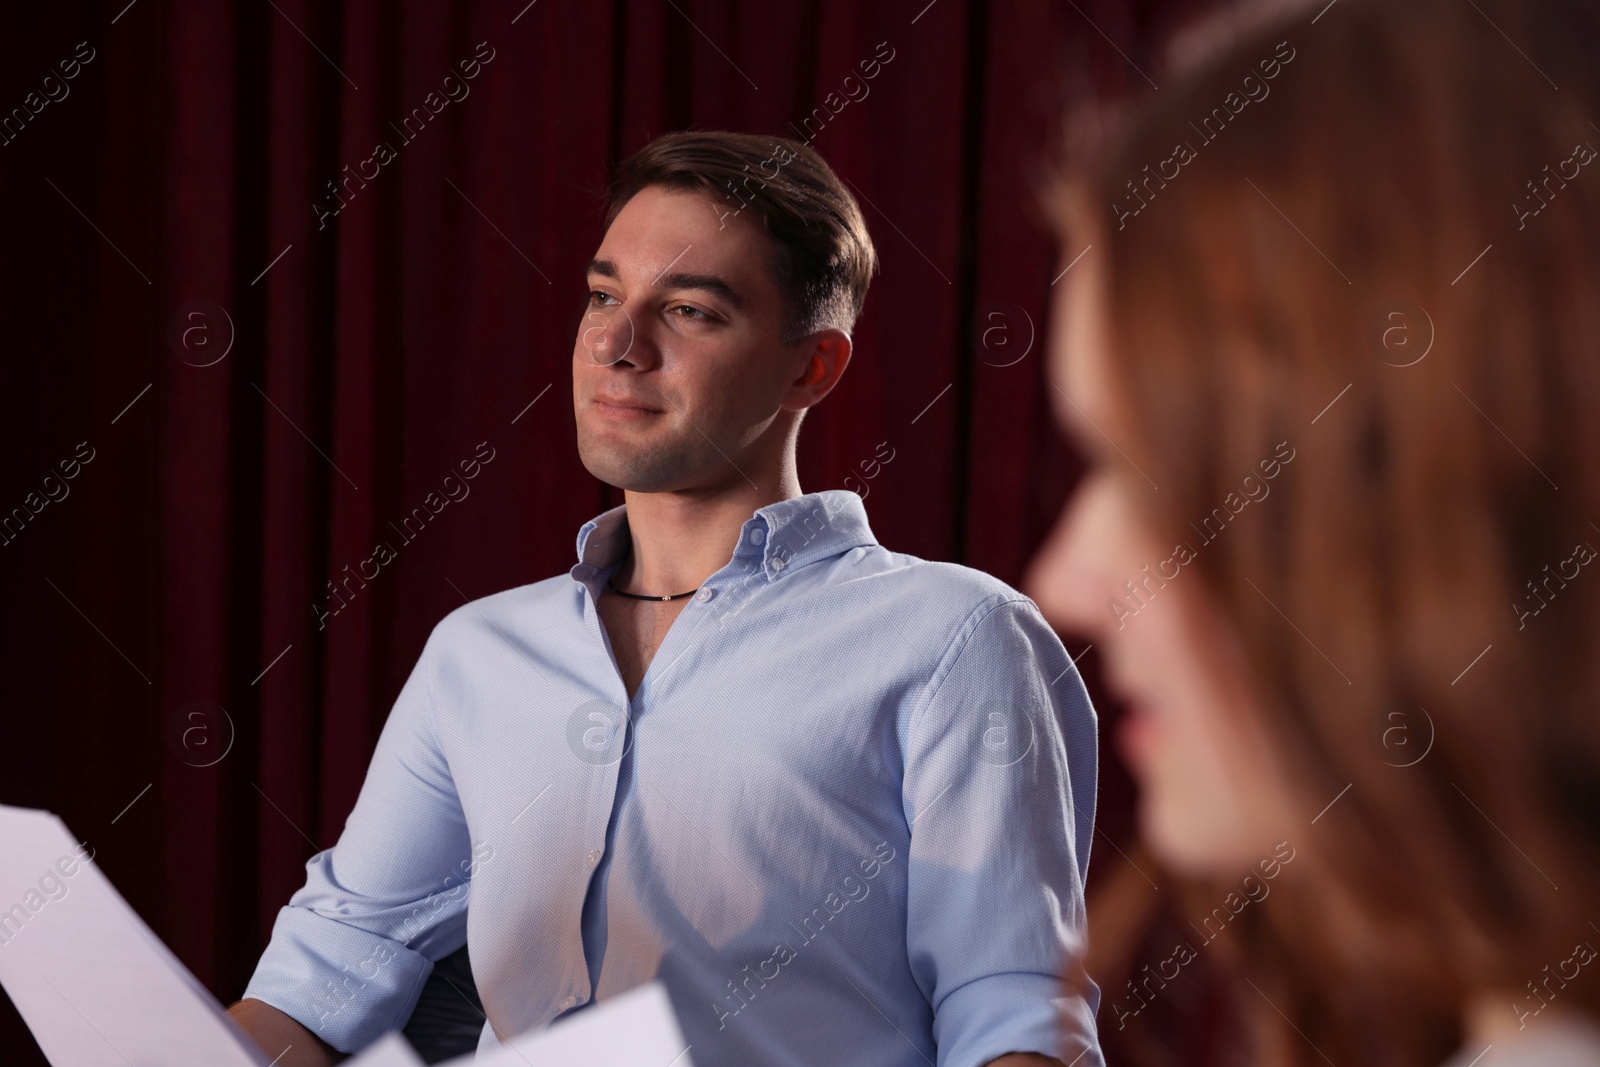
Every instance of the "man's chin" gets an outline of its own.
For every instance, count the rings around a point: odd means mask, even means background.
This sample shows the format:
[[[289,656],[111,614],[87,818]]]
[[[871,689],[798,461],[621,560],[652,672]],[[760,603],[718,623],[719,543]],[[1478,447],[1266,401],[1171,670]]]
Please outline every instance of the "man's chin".
[[[584,466],[597,480],[620,490],[641,493],[665,492],[679,487],[683,479],[673,477],[667,472],[648,462],[648,458],[640,455],[638,463],[630,463],[624,458],[609,456],[602,458],[581,456]]]

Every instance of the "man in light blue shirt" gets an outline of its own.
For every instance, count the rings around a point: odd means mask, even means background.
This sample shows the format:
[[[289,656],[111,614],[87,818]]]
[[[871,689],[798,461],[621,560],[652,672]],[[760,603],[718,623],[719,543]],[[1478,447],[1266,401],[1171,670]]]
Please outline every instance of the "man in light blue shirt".
[[[467,943],[485,1016],[479,1050],[654,979],[667,988],[697,1067],[985,1065],[1102,1064],[1093,1026],[1099,990],[1069,996],[1064,979],[1081,955],[1097,767],[1096,717],[1072,661],[1031,600],[988,574],[893,552],[876,543],[860,496],[842,489],[802,494],[794,468],[799,422],[842,375],[875,257],[856,203],[817,154],[793,142],[714,132],[666,135],[623,164],[613,182],[605,236],[589,270],[589,312],[574,347],[574,405],[580,453],[590,472],[625,491],[625,502],[582,525],[571,572],[465,604],[435,626],[385,725],[360,794],[338,843],[312,857],[233,1016],[284,1066],[329,1062],[404,1024],[434,963]]]

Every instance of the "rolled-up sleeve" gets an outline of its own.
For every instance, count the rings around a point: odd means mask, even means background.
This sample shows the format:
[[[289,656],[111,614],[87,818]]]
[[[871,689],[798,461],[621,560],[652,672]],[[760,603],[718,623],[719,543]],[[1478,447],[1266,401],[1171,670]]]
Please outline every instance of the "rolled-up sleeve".
[[[1078,1067],[1100,1067],[1102,1060],[1094,1023],[1100,991],[1090,982],[1084,997],[1067,996],[1062,969],[1082,957],[1085,936],[1084,885],[1093,828],[1098,751],[1095,713],[1072,660],[1031,599],[1015,597],[985,604],[975,611],[929,681],[931,695],[910,724],[903,789],[911,835],[907,905],[907,946],[911,971],[933,1008],[938,1067],[977,1067],[1012,1051],[1064,1056]]]
[[[442,632],[436,628],[388,716],[354,807],[336,844],[307,860],[307,880],[277,915],[270,941],[243,994],[285,1011],[338,1051],[354,1052],[407,1021],[434,962],[465,944],[467,905],[474,854],[462,808],[441,747],[432,696],[431,664]]]

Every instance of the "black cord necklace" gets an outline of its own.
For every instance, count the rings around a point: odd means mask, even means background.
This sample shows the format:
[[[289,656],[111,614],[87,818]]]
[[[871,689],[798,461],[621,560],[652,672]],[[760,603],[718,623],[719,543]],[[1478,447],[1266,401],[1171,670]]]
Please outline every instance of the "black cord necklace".
[[[670,601],[687,597],[698,591],[698,587],[687,592],[674,595],[657,596],[628,593],[617,588],[608,575],[607,582],[608,588],[619,595],[632,599],[650,601]]]

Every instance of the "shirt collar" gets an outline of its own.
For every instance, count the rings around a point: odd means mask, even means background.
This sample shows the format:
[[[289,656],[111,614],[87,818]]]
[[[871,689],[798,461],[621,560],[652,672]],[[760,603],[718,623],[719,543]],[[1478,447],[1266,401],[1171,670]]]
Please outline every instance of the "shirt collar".
[[[743,525],[732,556],[759,565],[770,582],[811,562],[831,558],[859,546],[877,546],[861,497],[850,490],[834,489],[800,495],[759,508]],[[629,547],[625,504],[614,507],[583,524],[576,539],[578,563],[573,577],[600,572],[618,562]]]

